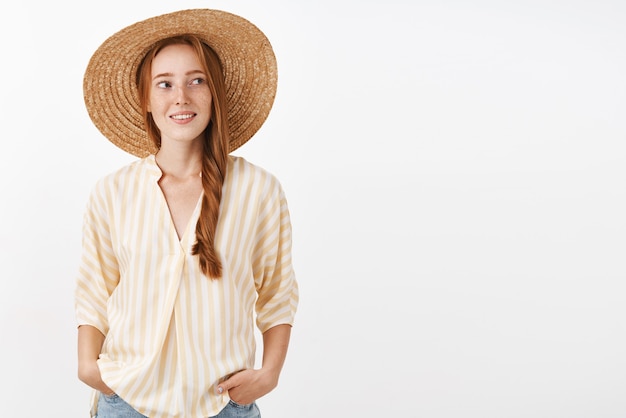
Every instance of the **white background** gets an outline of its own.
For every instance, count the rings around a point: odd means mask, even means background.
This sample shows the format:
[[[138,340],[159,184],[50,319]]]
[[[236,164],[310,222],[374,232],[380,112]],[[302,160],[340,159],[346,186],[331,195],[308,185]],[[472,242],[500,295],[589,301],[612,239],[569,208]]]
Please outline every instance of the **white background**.
[[[93,51],[112,33],[135,21],[183,8],[208,7],[231,11],[255,22],[272,40],[279,63],[279,91],[268,121],[253,140],[235,152],[277,174],[288,196],[294,231],[294,264],[300,285],[301,301],[287,362],[278,389],[259,401],[265,417],[579,418],[626,417],[626,3],[620,0],[428,1],[127,1],[80,2],[39,0],[9,3],[0,14],[2,42],[0,172],[0,417],[87,417],[89,391],[76,377],[76,339],[72,292],[79,256],[82,215],[87,195],[95,180],[134,159],[109,143],[92,125],[82,102],[82,74]]]

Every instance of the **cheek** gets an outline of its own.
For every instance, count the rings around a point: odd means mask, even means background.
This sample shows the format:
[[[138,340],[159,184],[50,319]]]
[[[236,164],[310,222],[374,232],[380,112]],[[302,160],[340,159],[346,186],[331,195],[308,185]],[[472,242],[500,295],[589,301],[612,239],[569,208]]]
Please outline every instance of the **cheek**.
[[[210,109],[212,102],[212,97],[209,93],[208,95],[204,93],[199,93],[195,98],[196,103],[200,104],[204,107],[209,107]]]

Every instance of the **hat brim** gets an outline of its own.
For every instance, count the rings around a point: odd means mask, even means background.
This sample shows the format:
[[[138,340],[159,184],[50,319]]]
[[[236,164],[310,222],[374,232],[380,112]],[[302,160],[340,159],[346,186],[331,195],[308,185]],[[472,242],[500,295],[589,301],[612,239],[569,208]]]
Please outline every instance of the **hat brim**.
[[[155,43],[164,38],[185,34],[196,34],[217,53],[222,63],[227,94],[228,120],[230,135],[230,152],[240,147],[254,135],[266,120],[274,101],[277,85],[277,65],[275,56],[269,40],[255,25],[241,17],[224,11],[208,9],[189,9],[157,16],[138,22],[123,29],[111,36],[98,48],[89,61],[83,80],[84,99],[90,118],[102,134],[118,147],[138,157],[144,157],[158,151],[147,135],[141,111],[136,83],[137,70],[143,58]]]

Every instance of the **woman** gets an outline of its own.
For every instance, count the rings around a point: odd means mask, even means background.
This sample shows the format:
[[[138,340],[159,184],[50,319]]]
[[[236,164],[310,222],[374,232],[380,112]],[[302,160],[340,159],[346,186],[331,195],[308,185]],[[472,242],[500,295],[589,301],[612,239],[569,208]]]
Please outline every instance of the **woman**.
[[[141,158],[98,181],[91,195],[85,213],[83,249],[76,289],[76,310],[78,325],[78,372],[80,380],[94,389],[91,416],[103,417],[260,417],[255,401],[275,388],[284,362],[298,301],[298,290],[291,264],[291,228],[285,196],[277,179],[261,168],[229,153],[250,139],[266,119],[273,102],[276,85],[276,62],[268,40],[256,27],[241,17],[215,10],[185,10],[148,19],[125,28],[105,41],[90,60],[84,78],[85,104],[94,123],[112,143]],[[263,335],[262,367],[255,369],[254,322]]]

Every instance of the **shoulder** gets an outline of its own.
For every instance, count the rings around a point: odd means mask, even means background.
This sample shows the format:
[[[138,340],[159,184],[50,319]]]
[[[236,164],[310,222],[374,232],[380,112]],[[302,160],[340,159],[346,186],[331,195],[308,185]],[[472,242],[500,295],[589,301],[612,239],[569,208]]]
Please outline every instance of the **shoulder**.
[[[276,176],[266,169],[249,161],[242,157],[238,156],[229,156],[229,164],[228,177],[227,181],[236,184],[244,184],[281,189],[280,182]]]
[[[154,156],[150,156],[133,161],[105,175],[98,180],[94,187],[94,193],[101,193],[114,192],[119,189],[128,187],[129,183],[133,183],[149,177],[154,177],[158,180],[161,174],[154,160]]]
[[[268,170],[264,168],[249,161],[243,157],[239,156],[233,156],[229,156],[230,164],[233,170],[244,171],[250,172],[251,174],[264,176],[268,176],[275,177]]]

